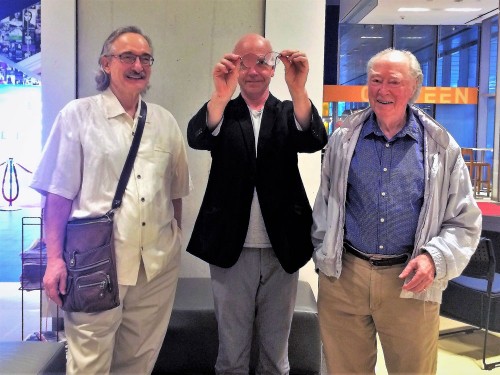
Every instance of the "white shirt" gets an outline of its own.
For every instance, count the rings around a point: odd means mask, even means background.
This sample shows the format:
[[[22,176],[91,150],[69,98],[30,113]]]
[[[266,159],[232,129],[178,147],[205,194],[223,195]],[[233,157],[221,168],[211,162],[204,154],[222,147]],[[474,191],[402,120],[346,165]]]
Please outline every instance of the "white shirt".
[[[181,248],[181,234],[174,217],[172,199],[182,198],[190,192],[190,182],[184,140],[176,121],[170,112],[155,104],[147,103],[148,109],[144,131],[132,173],[123,197],[121,207],[116,211],[114,233],[119,285],[135,285],[142,256],[148,281],[167,268],[170,260]],[[50,136],[45,146],[41,161],[34,175],[31,186],[42,194],[51,193],[74,201],[69,219],[103,215],[111,208],[111,204],[123,166],[131,144],[138,117],[139,107],[134,120],[128,115],[110,89],[101,94],[71,101],[61,110],[56,119]]]
[[[255,248],[271,248],[272,246],[268,236],[258,199],[259,198],[255,187],[250,212],[249,224],[244,244],[244,247]],[[249,110],[254,132],[255,144],[255,151],[257,157],[258,141],[264,107],[260,110],[255,110],[247,106]],[[224,118],[224,116],[212,132],[212,136],[217,136],[220,132],[220,131]],[[296,127],[299,131],[303,130],[294,115]]]
[[[254,192],[251,207],[249,224],[244,244],[244,247],[255,248],[271,248],[272,246],[269,238],[267,232],[258,199],[257,189],[254,186]],[[254,110],[249,107],[248,106],[250,113],[254,131],[255,143],[255,151],[257,157],[258,141],[262,116],[264,108],[260,110]]]

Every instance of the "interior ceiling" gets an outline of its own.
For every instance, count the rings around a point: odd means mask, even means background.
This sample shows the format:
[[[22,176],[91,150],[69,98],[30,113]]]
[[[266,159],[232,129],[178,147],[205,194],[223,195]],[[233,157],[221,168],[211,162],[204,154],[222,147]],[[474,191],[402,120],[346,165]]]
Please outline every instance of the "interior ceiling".
[[[498,13],[499,5],[499,0],[410,0],[360,0],[356,1],[348,0],[339,0],[341,18],[340,22],[367,24],[380,24],[391,25],[395,24],[410,25],[471,25],[477,23]],[[414,7],[429,8],[431,11],[421,12],[398,12],[398,8],[402,8]],[[461,12],[453,12],[445,11],[446,8],[480,8],[480,10]],[[328,0],[327,3],[333,3],[333,0]]]

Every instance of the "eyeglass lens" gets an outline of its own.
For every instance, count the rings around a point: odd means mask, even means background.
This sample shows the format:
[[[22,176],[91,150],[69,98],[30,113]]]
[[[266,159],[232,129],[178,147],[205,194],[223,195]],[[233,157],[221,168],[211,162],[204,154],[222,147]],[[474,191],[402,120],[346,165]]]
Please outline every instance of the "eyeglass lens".
[[[134,64],[137,58],[139,58],[139,60],[142,65],[149,66],[153,64],[154,58],[148,54],[144,54],[139,56],[131,53],[125,53],[118,55],[118,56],[123,63],[130,64]]]
[[[258,56],[251,53],[241,56],[241,61],[244,67],[249,69],[254,67],[257,65],[272,67],[275,67],[279,60],[278,58],[280,54],[277,52],[270,52],[263,56]]]

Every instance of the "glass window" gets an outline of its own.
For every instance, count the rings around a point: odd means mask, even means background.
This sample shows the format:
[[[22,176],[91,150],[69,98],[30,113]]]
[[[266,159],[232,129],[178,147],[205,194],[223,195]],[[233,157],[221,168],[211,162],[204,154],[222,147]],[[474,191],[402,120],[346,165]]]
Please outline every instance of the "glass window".
[[[436,50],[436,40],[437,28],[434,26],[396,25],[394,28],[394,48],[410,51],[415,55],[420,62],[423,74],[423,86],[435,86]]]
[[[494,148],[495,110],[497,74],[498,40],[498,15],[490,20],[490,48],[488,74],[488,93],[487,104],[486,127],[486,140],[485,144],[487,148]],[[486,162],[492,163],[492,154],[488,152]]]
[[[489,148],[493,148],[494,144],[494,129],[495,101],[495,97],[488,97],[487,100],[487,111],[488,115],[487,117],[486,140],[486,147]]]
[[[476,129],[477,107],[476,105],[470,105],[458,104],[456,105],[450,104],[435,105],[435,119],[447,129],[460,146],[465,147],[475,147],[476,143]]]
[[[477,65],[478,61],[478,42],[479,30],[478,26],[447,26],[438,26],[438,66],[436,74],[436,86],[451,87],[473,87],[477,86],[478,69]]]
[[[41,196],[28,186],[32,177],[31,172],[37,165],[41,151],[42,124],[41,77],[40,73],[41,59],[41,2],[33,0],[33,4],[22,8],[21,4],[9,6],[2,10],[7,12],[11,8],[13,13],[0,20],[0,83],[0,111],[2,118],[0,125],[0,172],[4,176],[2,186],[5,193],[0,199],[0,205],[5,205],[7,200],[9,206],[39,206]]]
[[[366,85],[366,64],[371,57],[378,52],[389,47],[411,51],[419,60],[423,73],[423,86],[462,87],[478,87],[479,51],[479,42],[480,30],[478,25],[469,26],[465,25],[456,26],[408,25],[384,25],[340,24],[339,29],[340,40],[339,47],[338,83],[342,85]],[[465,105],[420,103],[416,104],[443,125],[461,145],[476,146],[477,112],[477,105]],[[349,111],[367,107],[368,103],[346,103],[336,103],[334,114],[338,117]],[[498,38],[498,26],[495,31],[496,39],[491,43],[496,45]],[[496,68],[490,68],[491,75],[496,77]]]
[[[490,48],[489,69],[488,92],[491,94],[495,94],[496,88],[497,60],[498,52],[498,16],[491,19]]]
[[[366,85],[366,65],[369,59],[376,53],[392,46],[392,26],[380,25],[346,24],[339,24],[340,36],[339,59],[339,85]]]
[[[446,26],[438,26],[438,50],[436,76],[436,86],[449,87],[476,87],[478,83],[478,42],[479,30],[478,26]],[[435,117],[451,134],[461,146],[475,147],[476,141],[477,105],[457,105],[443,104],[435,106]]]

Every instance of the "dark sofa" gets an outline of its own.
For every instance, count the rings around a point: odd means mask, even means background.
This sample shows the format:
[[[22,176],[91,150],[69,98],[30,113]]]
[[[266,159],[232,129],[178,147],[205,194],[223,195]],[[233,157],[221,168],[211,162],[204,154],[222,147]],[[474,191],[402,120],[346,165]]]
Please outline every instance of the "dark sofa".
[[[216,359],[218,346],[217,325],[214,310],[210,278],[180,278],[169,327],[156,364],[153,374],[188,374],[192,375],[203,374],[214,374],[214,367]],[[316,300],[309,284],[303,281],[299,281],[296,303],[289,342],[289,357],[291,369],[290,375],[309,374],[320,374],[321,364],[321,348],[316,305]],[[252,373],[256,362],[256,352],[253,347],[251,365]]]
[[[0,342],[0,374],[4,374],[57,375],[65,374],[66,366],[66,357],[65,344],[62,342],[46,342],[24,341],[16,342]]]

